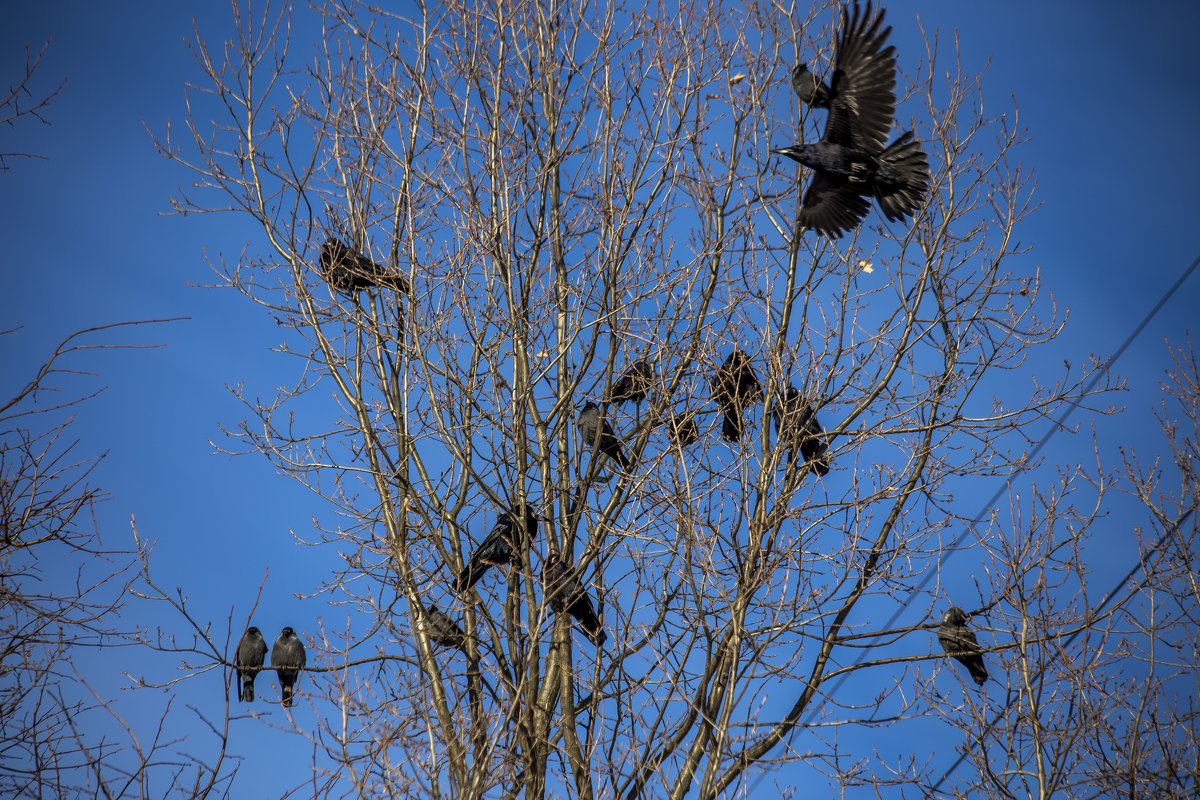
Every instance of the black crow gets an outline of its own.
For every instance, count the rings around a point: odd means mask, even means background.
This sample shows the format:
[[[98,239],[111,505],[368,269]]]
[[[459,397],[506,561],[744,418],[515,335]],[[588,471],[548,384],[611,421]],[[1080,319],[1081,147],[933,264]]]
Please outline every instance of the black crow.
[[[294,686],[297,681],[301,671],[306,666],[306,655],[304,646],[291,627],[284,627],[273,646],[271,653],[271,666],[276,670],[281,688],[282,704],[286,708],[293,705]]]
[[[612,386],[608,398],[608,402],[619,404],[629,401],[639,403],[646,397],[654,377],[653,369],[648,361],[643,359],[635,362],[626,369]]]
[[[826,454],[827,444],[824,438],[824,431],[817,419],[815,411],[794,386],[789,385],[782,396],[776,403],[772,412],[776,432],[782,441],[786,441],[790,449],[790,459],[794,460],[797,448],[806,462],[810,463],[818,476],[823,476],[829,472],[829,460]]]
[[[803,225],[834,237],[857,226],[869,211],[871,196],[877,200],[884,215],[894,222],[912,214],[920,204],[929,182],[927,157],[911,131],[903,134],[891,146],[885,146],[895,113],[895,46],[884,46],[891,28],[881,29],[884,11],[873,18],[869,1],[864,13],[856,3],[852,14],[843,9],[841,34],[835,56],[835,66],[829,90],[829,113],[821,141],[772,150],[813,169],[814,175],[803,201],[800,220]]]
[[[723,416],[722,434],[730,442],[737,442],[740,438],[743,426],[742,413],[752,403],[762,399],[761,386],[748,356],[742,350],[734,350],[725,361],[711,382],[712,396]]]
[[[409,282],[403,276],[390,274],[386,268],[362,254],[354,252],[342,241],[331,237],[324,242],[320,256],[320,268],[322,276],[334,289],[345,294],[352,294],[369,287],[388,287],[406,295],[410,290]]]
[[[492,565],[506,565],[519,560],[518,551],[520,533],[517,528],[520,518],[516,509],[501,514],[493,527],[477,548],[458,577],[456,583],[456,590],[461,593],[472,587]],[[525,523],[529,543],[536,538],[538,517],[531,507],[526,506]]]
[[[238,643],[235,653],[234,664],[239,677],[238,696],[239,701],[250,702],[254,701],[254,683],[256,676],[262,667],[267,650],[267,646],[258,627],[250,626],[246,630]]]
[[[669,434],[672,441],[680,446],[685,447],[695,442],[699,436],[697,424],[692,414],[673,414],[666,419]]]
[[[978,644],[975,633],[966,627],[967,617],[961,608],[951,606],[945,613],[937,634],[939,642],[946,653],[966,666],[974,682],[982,687],[988,678],[988,673],[983,661],[982,651]]]
[[[590,598],[585,591],[579,580],[565,563],[560,555],[542,562],[542,578],[544,591],[551,609],[557,613],[569,613],[578,623],[596,647],[601,647],[607,638]]]
[[[794,90],[801,102],[812,107],[828,109],[830,104],[830,87],[820,78],[810,71],[806,63],[798,63],[792,72],[791,81]]]
[[[425,631],[430,640],[438,646],[455,648],[465,651],[465,635],[455,620],[434,605],[427,612],[425,622]]]
[[[577,423],[582,441],[586,447],[594,447],[604,454],[618,461],[624,471],[628,472],[630,468],[630,463],[622,450],[620,441],[614,434],[608,422],[602,419],[598,408],[594,403],[587,401],[579,413]]]

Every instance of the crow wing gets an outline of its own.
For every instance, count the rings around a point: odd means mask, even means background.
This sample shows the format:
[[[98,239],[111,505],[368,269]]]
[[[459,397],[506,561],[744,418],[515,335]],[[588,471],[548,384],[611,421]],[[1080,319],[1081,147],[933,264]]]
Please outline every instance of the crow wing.
[[[895,51],[893,45],[884,46],[891,30],[890,26],[881,29],[885,13],[882,9],[872,20],[872,5],[868,2],[864,11],[856,4],[852,14],[843,9],[842,33],[837,48],[830,92],[830,110],[822,141],[846,145],[876,156],[883,150],[894,119],[895,107]]]
[[[836,236],[859,225],[870,210],[870,201],[859,193],[859,188],[846,182],[833,179],[821,170],[814,170],[813,178],[803,200],[800,221],[804,226],[832,236]]]

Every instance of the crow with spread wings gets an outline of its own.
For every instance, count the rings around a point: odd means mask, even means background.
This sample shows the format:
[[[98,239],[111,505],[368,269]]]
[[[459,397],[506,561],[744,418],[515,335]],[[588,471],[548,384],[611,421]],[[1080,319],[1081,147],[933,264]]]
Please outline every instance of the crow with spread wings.
[[[835,237],[859,225],[870,209],[870,197],[876,199],[885,217],[895,222],[913,214],[919,206],[929,182],[927,157],[911,131],[905,133],[889,146],[885,146],[895,113],[895,46],[885,45],[892,28],[882,28],[884,10],[873,16],[869,1],[863,11],[856,3],[852,12],[843,9],[841,35],[836,48],[834,70],[828,88],[805,69],[800,81],[793,74],[793,85],[803,103],[830,109],[821,141],[771,150],[811,168],[815,174],[801,204],[800,222],[805,226]]]

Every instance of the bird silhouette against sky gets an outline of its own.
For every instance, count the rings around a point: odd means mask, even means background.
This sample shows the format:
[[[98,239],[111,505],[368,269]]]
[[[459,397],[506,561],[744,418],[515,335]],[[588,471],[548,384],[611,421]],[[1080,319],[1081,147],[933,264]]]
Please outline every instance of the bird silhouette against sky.
[[[276,671],[281,688],[282,706],[289,707],[293,705],[294,697],[294,687],[302,670],[306,665],[306,654],[303,644],[291,627],[284,627],[274,645],[271,652],[271,665]]]
[[[258,673],[262,668],[267,651],[267,646],[258,627],[250,626],[245,631],[236,648],[234,662],[239,677],[238,694],[239,701],[250,702],[254,701],[254,682]]]
[[[800,221],[804,226],[835,237],[858,226],[870,209],[870,197],[875,199],[886,218],[895,222],[913,214],[920,205],[929,181],[927,157],[910,130],[885,147],[895,116],[895,46],[885,44],[892,28],[882,28],[884,10],[873,17],[870,2],[864,10],[855,4],[852,12],[843,9],[841,35],[836,47],[834,70],[828,89],[805,67],[799,77],[793,71],[793,86],[801,99],[816,106],[827,105],[829,111],[822,139],[816,143],[795,145],[771,150],[813,169],[813,176],[802,203]]]
[[[619,404],[629,401],[640,403],[646,396],[650,388],[654,375],[650,363],[644,359],[636,361],[626,369],[612,386],[608,398],[608,402]]]
[[[712,396],[723,416],[722,434],[727,441],[736,442],[740,440],[743,427],[743,412],[752,403],[762,399],[761,386],[748,356],[741,349],[731,352],[711,382]]]
[[[574,572],[560,555],[543,561],[542,570],[543,587],[550,607],[557,613],[569,613],[578,623],[596,647],[601,647],[607,638],[591,600]]]
[[[939,642],[946,653],[967,667],[971,677],[977,685],[982,687],[989,677],[975,633],[966,626],[967,617],[961,608],[951,606],[945,613],[937,634]]]
[[[792,87],[801,102],[814,108],[828,109],[830,102],[830,87],[821,78],[810,71],[805,63],[801,62],[792,70]]]
[[[431,641],[438,646],[459,649],[465,651],[465,634],[455,620],[433,604],[426,613],[425,622],[425,631]]]
[[[404,294],[409,293],[410,285],[406,278],[397,274],[391,274],[386,268],[362,254],[355,252],[342,241],[332,237],[325,240],[322,247],[319,264],[322,277],[336,290],[345,294],[354,294],[363,289],[371,287],[387,287]]]
[[[461,593],[474,586],[491,566],[506,565],[518,561],[520,534],[518,527],[520,517],[518,511],[513,510],[502,513],[488,534],[476,549],[458,577],[456,583],[456,590]],[[525,524],[530,543],[536,538],[538,518],[531,507],[526,506]]]
[[[607,421],[602,418],[598,407],[589,400],[580,411],[577,422],[580,435],[585,448],[591,449],[593,446],[603,454],[616,460],[624,471],[628,472],[630,468],[630,463],[621,446],[620,440],[616,437]]]
[[[818,476],[824,476],[830,470],[824,431],[817,419],[815,411],[800,392],[790,384],[773,408],[772,413],[777,435],[786,443],[790,450],[789,458],[793,461],[798,450],[806,462],[811,464]]]

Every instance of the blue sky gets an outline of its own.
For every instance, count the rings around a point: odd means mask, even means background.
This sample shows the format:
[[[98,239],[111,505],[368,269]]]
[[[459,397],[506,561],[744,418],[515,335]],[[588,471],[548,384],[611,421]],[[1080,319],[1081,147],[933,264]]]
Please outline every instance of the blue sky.
[[[112,495],[98,516],[107,542],[125,545],[132,514],[143,536],[156,541],[153,568],[165,587],[184,586],[190,601],[224,627],[231,611],[239,631],[269,562],[267,590],[255,620],[271,642],[281,626],[312,627],[312,610],[290,592],[309,588],[319,576],[319,559],[294,543],[288,531],[309,532],[313,514],[324,512],[308,493],[259,458],[216,455],[210,441],[222,443],[219,422],[231,426],[243,415],[225,385],[243,382],[263,395],[292,378],[292,362],[267,350],[279,337],[270,319],[234,292],[196,288],[216,281],[204,258],[222,253],[234,258],[254,233],[234,216],[168,216],[170,197],[191,178],[154,151],[151,138],[185,117],[185,85],[204,81],[186,46],[194,21],[214,41],[230,31],[230,7],[219,3],[11,3],[0,39],[0,77],[11,83],[21,71],[25,47],[53,40],[33,85],[35,93],[69,81],[45,113],[50,127],[28,120],[0,130],[0,151],[36,151],[42,159],[10,159],[0,179],[0,224],[5,244],[0,312],[4,328],[23,327],[0,341],[5,397],[11,396],[65,335],[81,328],[119,321],[175,317],[188,319],[99,336],[105,344],[166,344],[154,350],[108,351],[71,364],[99,375],[62,384],[68,393],[108,386],[106,393],[77,410],[76,434],[87,452],[108,452],[94,479]],[[1033,140],[1018,153],[1039,181],[1035,199],[1043,205],[1017,233],[1032,252],[1017,263],[1040,276],[1069,321],[1060,339],[1031,357],[1030,373],[1111,353],[1200,252],[1195,226],[1200,219],[1200,161],[1194,139],[1200,127],[1200,92],[1195,87],[1193,39],[1200,11],[1192,2],[1165,2],[1139,8],[1117,2],[894,3],[888,8],[901,63],[919,56],[915,15],[948,40],[955,27],[968,72],[991,60],[983,79],[985,103],[998,112],[1016,103]],[[1162,448],[1150,407],[1159,400],[1158,381],[1169,364],[1163,338],[1181,345],[1200,301],[1200,276],[1194,276],[1161,311],[1117,365],[1130,390],[1111,399],[1129,410],[1097,424],[1108,454],[1117,442],[1155,452]],[[235,733],[249,758],[238,783],[277,795],[290,785],[284,765],[304,765],[312,749],[273,730],[246,723]],[[96,681],[103,692],[121,684],[119,653],[96,658]],[[220,681],[211,674],[193,680],[183,692],[192,704],[220,697]],[[1087,432],[1057,444],[1054,457],[1069,462],[1091,457]],[[1104,569],[1115,575],[1128,567],[1119,548]],[[1129,522],[1114,515],[1114,535],[1127,535]]]

